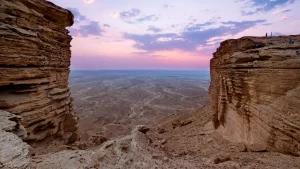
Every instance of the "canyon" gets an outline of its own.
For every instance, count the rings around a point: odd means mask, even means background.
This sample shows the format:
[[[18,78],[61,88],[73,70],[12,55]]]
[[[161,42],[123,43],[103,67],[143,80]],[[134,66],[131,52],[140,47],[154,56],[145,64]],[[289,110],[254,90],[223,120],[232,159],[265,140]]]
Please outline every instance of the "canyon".
[[[146,125],[131,126],[131,130],[117,137],[107,139],[100,135],[94,137],[91,144],[81,141],[78,132],[78,119],[73,110],[73,102],[68,84],[70,60],[71,55],[70,44],[72,38],[66,28],[72,25],[74,18],[71,12],[45,0],[1,0],[0,5],[0,79],[0,168],[7,168],[151,168],[288,168],[295,169],[300,168],[300,70],[300,59],[296,52],[300,47],[300,35],[271,37],[243,37],[222,42],[211,60],[211,80],[209,90],[209,103],[205,106],[182,113],[169,115],[154,119]],[[288,43],[290,38],[296,41],[292,44]],[[52,145],[42,144],[46,140]],[[47,151],[38,151],[47,147]],[[58,140],[59,144],[54,144]]]

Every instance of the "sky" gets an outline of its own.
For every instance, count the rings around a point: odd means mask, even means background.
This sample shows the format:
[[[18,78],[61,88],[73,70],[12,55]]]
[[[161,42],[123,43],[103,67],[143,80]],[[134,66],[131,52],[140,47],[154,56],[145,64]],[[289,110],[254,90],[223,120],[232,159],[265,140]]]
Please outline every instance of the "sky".
[[[227,39],[238,38],[245,36],[265,36],[266,33],[276,35],[284,35],[299,34],[300,26],[300,0],[48,0],[58,5],[71,11],[75,17],[75,21],[74,26],[67,28],[74,39],[71,41],[72,49],[71,70],[78,70],[121,69],[155,69],[188,70],[209,69],[209,61],[221,42]]]

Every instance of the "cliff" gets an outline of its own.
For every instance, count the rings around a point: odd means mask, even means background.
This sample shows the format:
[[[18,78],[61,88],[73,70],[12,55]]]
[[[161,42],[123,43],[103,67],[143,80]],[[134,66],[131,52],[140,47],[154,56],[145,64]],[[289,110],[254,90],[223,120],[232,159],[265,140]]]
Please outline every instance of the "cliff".
[[[1,0],[0,5],[0,32],[1,36],[0,41],[0,109],[4,110],[22,117],[21,123],[25,128],[27,132],[26,140],[41,140],[48,136],[54,135],[61,136],[66,140],[73,141],[78,139],[77,130],[77,117],[75,117],[72,108],[72,100],[70,96],[70,91],[68,87],[68,79],[71,53],[70,48],[70,43],[72,39],[66,27],[73,25],[73,17],[72,13],[49,2],[44,0]]]
[[[296,51],[300,49],[300,35],[295,36],[273,37],[245,37],[234,40],[223,41],[211,60],[211,84],[209,92],[211,108],[214,115],[213,120],[215,128],[227,139],[231,141],[245,144],[250,151],[264,151],[269,150],[296,155],[300,155],[300,55],[296,55]],[[290,38],[295,40],[294,44],[289,43]]]

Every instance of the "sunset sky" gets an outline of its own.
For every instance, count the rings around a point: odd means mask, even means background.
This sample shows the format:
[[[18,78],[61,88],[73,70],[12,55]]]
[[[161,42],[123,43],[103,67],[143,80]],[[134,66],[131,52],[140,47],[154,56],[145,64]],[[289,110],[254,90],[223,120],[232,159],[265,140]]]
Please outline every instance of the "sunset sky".
[[[73,26],[69,28],[70,33],[73,37],[72,46],[72,64],[71,69],[90,69],[94,70],[101,69],[176,69],[183,70],[208,69],[212,54],[223,40],[233,38],[238,38],[244,36],[264,36],[266,32],[276,35],[280,35],[299,34],[300,26],[300,2],[296,0],[186,0],[49,0],[62,7],[69,9],[75,15],[75,22]]]

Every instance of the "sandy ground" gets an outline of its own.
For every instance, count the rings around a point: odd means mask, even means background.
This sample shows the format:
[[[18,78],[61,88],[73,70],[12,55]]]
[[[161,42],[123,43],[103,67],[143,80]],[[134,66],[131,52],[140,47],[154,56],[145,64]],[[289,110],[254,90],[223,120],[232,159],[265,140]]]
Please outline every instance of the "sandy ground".
[[[70,84],[72,96],[74,100],[73,104],[75,113],[80,117],[80,133],[86,141],[90,136],[98,133],[103,135],[108,138],[113,138],[130,133],[134,126],[143,124],[144,125],[159,118],[175,114],[180,114],[189,111],[207,104],[208,98],[209,75],[208,72],[190,71],[72,71],[70,77]]]

